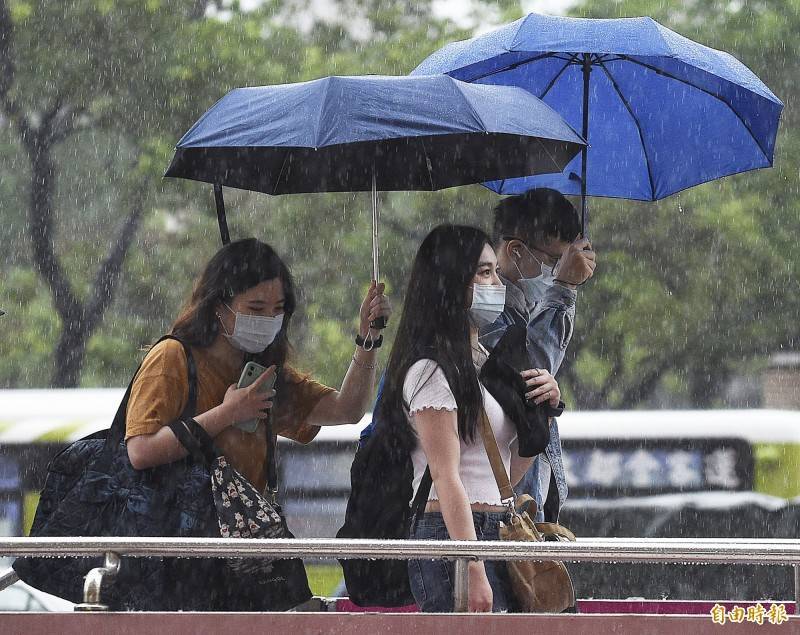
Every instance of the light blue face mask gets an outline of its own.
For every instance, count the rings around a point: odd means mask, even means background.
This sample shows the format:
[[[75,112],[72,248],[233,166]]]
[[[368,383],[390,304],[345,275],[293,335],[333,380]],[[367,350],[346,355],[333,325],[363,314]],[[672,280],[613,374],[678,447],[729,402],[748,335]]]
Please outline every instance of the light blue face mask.
[[[553,271],[553,267],[545,264],[535,256],[531,250],[525,244],[520,241],[522,245],[531,256],[540,266],[540,274],[532,278],[525,278],[522,273],[516,261],[512,261],[517,269],[520,276],[516,283],[522,291],[528,303],[533,304],[543,299],[547,290],[552,287],[555,281]]]
[[[232,345],[242,351],[253,354],[262,352],[272,343],[282,327],[284,317],[283,313],[273,317],[252,315],[234,311],[226,304],[222,304],[235,315],[233,333],[228,333],[223,322],[220,321],[224,331],[223,335],[228,338]]]
[[[472,285],[473,291],[472,303],[469,310],[470,319],[474,326],[478,328],[493,324],[504,310],[506,289],[504,285],[485,285],[476,283]]]

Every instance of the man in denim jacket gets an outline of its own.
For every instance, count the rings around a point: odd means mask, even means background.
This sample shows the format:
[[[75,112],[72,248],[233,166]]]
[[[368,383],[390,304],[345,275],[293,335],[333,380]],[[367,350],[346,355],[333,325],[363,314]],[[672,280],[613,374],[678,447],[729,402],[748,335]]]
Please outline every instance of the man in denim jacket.
[[[577,286],[592,276],[595,266],[595,255],[588,240],[580,238],[580,226],[576,210],[566,198],[554,189],[538,188],[521,195],[505,198],[495,208],[494,237],[498,260],[506,290],[506,308],[493,324],[481,329],[480,341],[490,351],[510,324],[525,324],[527,331],[527,346],[532,368],[545,368],[555,375],[560,367],[573,332]],[[546,506],[548,521],[557,521],[558,512],[568,493],[561,455],[561,445],[556,420],[551,418],[549,443],[543,455],[538,455],[517,489],[534,497],[538,506],[538,520],[544,519]],[[544,501],[549,489],[554,483],[559,497],[548,497],[548,505]]]

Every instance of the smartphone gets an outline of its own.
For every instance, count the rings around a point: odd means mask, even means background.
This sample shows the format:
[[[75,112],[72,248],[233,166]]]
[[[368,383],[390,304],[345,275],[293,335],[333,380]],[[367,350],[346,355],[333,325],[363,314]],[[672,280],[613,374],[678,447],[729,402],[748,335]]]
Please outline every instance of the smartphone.
[[[258,363],[250,361],[244,367],[237,386],[239,388],[244,388],[254,383],[267,369]],[[255,432],[258,424],[258,419],[254,419],[233,424],[238,428],[244,431],[251,433]],[[271,379],[267,381],[260,386],[260,391],[264,392],[273,388],[276,378],[275,374]]]

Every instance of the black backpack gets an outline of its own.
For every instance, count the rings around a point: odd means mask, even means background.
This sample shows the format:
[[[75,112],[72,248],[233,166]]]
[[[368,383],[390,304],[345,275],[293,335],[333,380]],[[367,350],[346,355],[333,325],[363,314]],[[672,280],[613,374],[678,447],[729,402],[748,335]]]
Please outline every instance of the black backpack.
[[[408,539],[413,521],[423,511],[431,486],[430,471],[426,470],[413,505],[411,505],[413,473],[411,452],[417,440],[393,429],[383,421],[377,421],[368,439],[357,451],[351,467],[351,492],[347,505],[344,524],[337,533],[337,538],[388,539]],[[350,600],[360,606],[398,607],[413,604],[415,600],[410,590],[407,560],[382,559],[374,560],[347,559],[340,560]]]

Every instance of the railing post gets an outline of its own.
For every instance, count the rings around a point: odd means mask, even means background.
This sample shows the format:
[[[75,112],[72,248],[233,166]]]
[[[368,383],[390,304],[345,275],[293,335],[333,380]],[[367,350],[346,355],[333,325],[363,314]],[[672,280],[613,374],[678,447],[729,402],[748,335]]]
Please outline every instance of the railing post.
[[[85,579],[84,590],[84,603],[75,605],[74,611],[108,611],[108,606],[100,603],[102,585],[103,581],[116,576],[119,571],[120,565],[120,557],[115,552],[105,552],[105,566],[90,570]]]
[[[795,608],[795,615],[800,615],[800,565],[795,564],[794,566],[793,564],[794,578]]]
[[[469,569],[468,571],[469,560],[464,558],[457,558],[454,562],[454,612],[460,613],[464,613],[468,611],[469,584]]]

